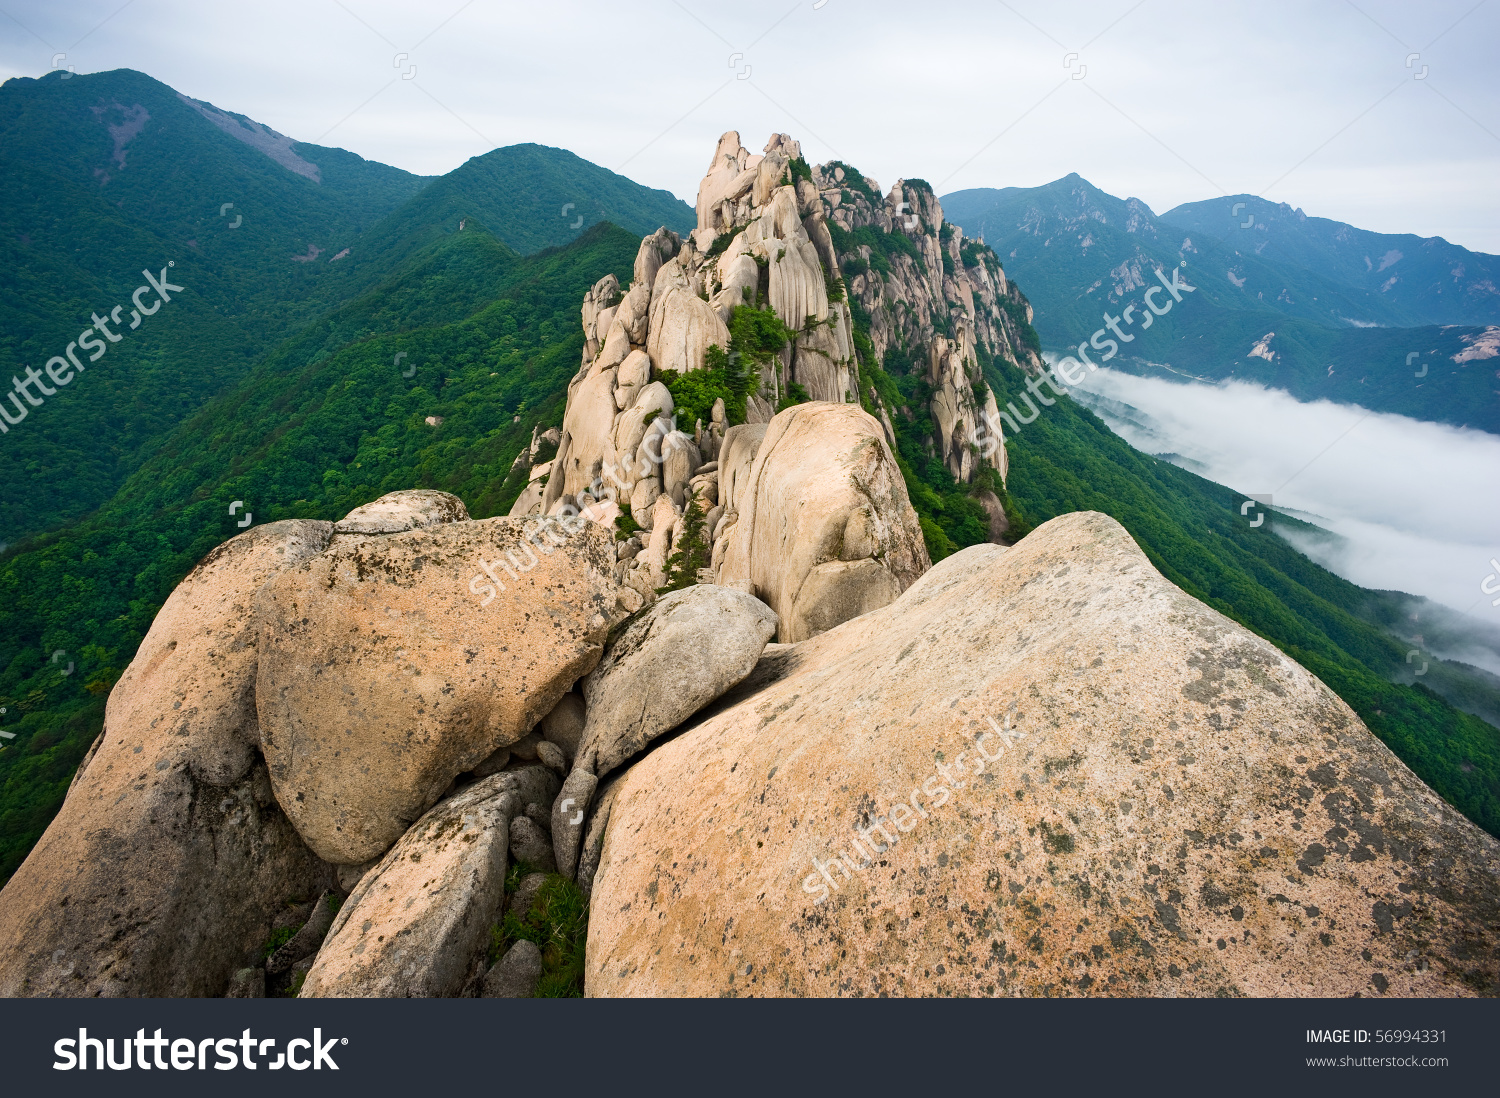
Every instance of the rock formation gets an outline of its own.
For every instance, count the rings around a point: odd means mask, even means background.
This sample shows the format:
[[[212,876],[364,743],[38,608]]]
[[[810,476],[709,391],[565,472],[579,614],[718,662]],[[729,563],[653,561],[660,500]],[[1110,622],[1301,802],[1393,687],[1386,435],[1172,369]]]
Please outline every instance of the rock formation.
[[[427,997],[456,995],[483,976],[483,952],[498,903],[503,895],[510,826],[530,803],[550,802],[558,787],[555,777],[546,768],[534,766],[485,778],[435,807],[413,826],[354,890],[339,913],[302,988],[301,997]]]
[[[211,552],[169,597],[108,701],[104,730],[79,769],[60,813],[0,894],[0,996],[200,996],[221,994],[246,951],[265,940],[273,910],[287,896],[316,894],[333,881],[333,870],[309,850],[277,800],[260,755],[255,690],[259,629],[254,595],[265,582],[323,552],[333,528],[329,522],[288,521],[253,528]]]
[[[613,639],[603,659],[582,682],[588,711],[576,765],[601,777],[743,679],[752,669],[777,626],[776,616],[762,601],[726,587],[703,586],[671,593],[637,616]]]
[[[529,940],[523,939],[510,948],[505,955],[485,977],[482,995],[488,998],[529,998],[533,995],[543,968],[543,958],[537,946]]]
[[[472,819],[478,799],[502,815],[531,806],[546,820],[560,781],[551,769],[528,764],[521,751],[566,767],[563,749],[531,732],[546,717],[549,733],[577,746],[582,720],[573,686],[599,661],[608,629],[629,613],[610,574],[614,556],[610,534],[582,517],[469,521],[461,501],[442,492],[393,492],[335,523],[292,521],[252,528],[212,552],[169,598],[109,699],[104,730],[76,776],[59,815],[0,895],[0,992],[10,995],[248,995],[291,965],[310,965],[331,909],[311,899],[342,886],[356,888],[328,940],[341,943],[347,914],[375,890],[390,896],[391,869],[370,865],[397,844],[439,843],[419,820]],[[424,924],[442,947],[424,975],[404,964],[334,980],[327,957],[313,988],[401,988],[424,994],[456,994],[453,972],[472,964],[467,933],[488,934],[490,910],[455,912],[440,904]],[[287,903],[305,903],[302,930],[267,960],[258,953]],[[517,805],[462,784],[488,764],[490,789],[515,792],[519,773],[535,786]],[[484,846],[503,881],[507,845],[504,827],[497,846]]]
[[[778,414],[766,430],[744,483],[738,516],[730,526],[720,582],[741,585],[766,602],[780,617],[779,640],[797,642],[892,601],[931,565],[901,474],[875,420],[857,407],[814,403],[794,407]]]
[[[883,200],[874,184],[843,164],[809,167],[788,135],[773,135],[762,154],[752,155],[733,131],[721,137],[699,191],[696,230],[685,239],[664,228],[642,240],[627,291],[611,273],[590,288],[582,306],[585,358],[570,386],[557,457],[511,513],[536,515],[611,498],[642,528],[618,548],[615,578],[649,602],[666,583],[669,563],[683,548],[691,505],[703,517],[703,575],[762,597],[781,616],[780,639],[797,641],[892,600],[929,566],[923,539],[894,458],[892,415],[929,420],[928,445],[957,481],[969,483],[988,461],[1005,476],[1005,449],[972,444],[998,423],[993,395],[982,379],[981,359],[1004,358],[1035,372],[1041,361],[1024,345],[1015,318],[1031,312],[992,254],[944,221],[940,205],[924,183],[901,180]],[[712,347],[758,371],[741,423],[731,421],[722,399],[706,422],[679,423],[669,380],[708,366]],[[862,386],[851,307],[866,317],[877,361],[900,351],[913,359],[931,391],[926,406],[887,408],[872,386]],[[775,352],[735,345],[727,325],[745,308],[773,318],[787,337]],[[998,541],[1009,527],[1001,504],[991,490],[975,485]],[[753,467],[769,428],[775,459]]]
[[[770,656],[776,668],[751,694],[644,757],[618,782],[593,886],[587,984],[590,995],[1196,995],[1207,996],[1496,995],[1500,990],[1500,846],[1426,788],[1327,687],[1276,649],[1166,582],[1114,520],[1086,512],[1053,519],[1010,550],[978,545],[942,561],[891,605]]]
[[[391,493],[332,523],[295,521],[254,528],[214,550],[169,598],[108,702],[105,726],[52,825],[0,895],[0,995],[532,996],[574,987],[555,942],[576,941],[588,896],[586,991],[594,995],[1500,995],[1500,846],[1440,802],[1307,670],[1162,579],[1120,526],[1097,513],[1059,517],[1010,547],[976,545],[933,565],[896,453],[942,465],[984,509],[992,542],[1007,539],[1004,449],[972,442],[998,418],[982,368],[1003,358],[1034,374],[1027,303],[990,250],[949,224],[926,183],[901,179],[886,193],[844,163],[810,166],[787,134],[751,155],[732,131],[718,141],[687,237],[662,228],[641,241],[628,287],[606,274],[584,294],[582,358],[559,427],[534,430],[503,484],[520,493],[509,517],[473,520],[457,497],[429,490]]]
[[[258,595],[262,630],[257,691],[262,741],[276,795],[312,848],[328,861],[354,865],[381,855],[464,772],[526,735],[597,661],[616,602],[611,538],[592,522],[545,553],[523,540],[523,519],[497,519],[457,522],[339,545],[274,579]],[[492,590],[485,563],[499,580],[497,594],[483,600],[470,589],[476,572]],[[528,570],[506,575],[507,565]]]
[[[998,410],[980,369],[980,355],[1009,360],[1031,374],[1042,370],[1041,358],[1024,341],[1017,318],[1032,321],[1032,308],[1014,284],[1008,281],[995,253],[978,241],[965,241],[961,227],[945,222],[940,204],[926,182],[900,179],[882,199],[877,183],[844,164],[832,163],[811,168],[812,183],[821,198],[826,224],[839,232],[828,237],[851,302],[866,317],[875,357],[884,364],[896,348],[921,357],[934,393],[928,409],[887,409],[872,395],[877,416],[928,414],[933,422],[933,448],[956,479],[969,483],[977,469],[977,456],[965,453],[976,430],[992,431]],[[991,459],[1003,477],[1007,472],[1004,447],[999,446]],[[880,247],[860,242],[860,229],[882,235],[864,237]]]

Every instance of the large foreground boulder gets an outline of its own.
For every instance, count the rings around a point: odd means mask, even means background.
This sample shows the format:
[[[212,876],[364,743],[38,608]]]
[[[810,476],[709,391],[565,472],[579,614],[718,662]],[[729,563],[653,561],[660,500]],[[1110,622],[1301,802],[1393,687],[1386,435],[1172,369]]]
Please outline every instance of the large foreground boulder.
[[[308,850],[278,805],[255,747],[259,737],[254,700],[258,630],[253,597],[262,583],[320,553],[330,538],[331,523],[294,520],[252,528],[212,551],[168,598],[107,703],[104,730],[82,765],[58,815],[0,895],[0,996],[201,996],[222,994],[247,951],[265,943],[275,909],[288,897],[308,898],[332,882],[332,871]]]
[[[769,424],[744,483],[736,482],[732,494],[739,518],[726,536],[730,539],[719,582],[744,587],[767,603],[780,616],[779,641],[798,642],[893,601],[930,566],[930,559],[899,469],[877,421],[856,405],[808,402],[780,412]]]
[[[505,772],[480,780],[437,805],[417,822],[359,884],[339,912],[303,984],[299,997],[443,997],[456,995],[481,978],[490,925],[497,920],[504,893],[509,826],[532,803],[549,803],[559,787],[555,774],[540,766]]]
[[[960,995],[1443,996],[1500,993],[1500,846],[1426,788],[1323,683],[1269,644],[1167,583],[1114,520],[1083,512],[1051,520],[1011,549],[978,545],[944,560],[893,604],[770,657],[780,678],[655,750],[619,779],[593,889],[586,984],[591,995]]]
[[[611,538],[600,526],[574,518],[571,533],[556,519],[544,530],[540,521],[494,517],[333,544],[326,553],[282,574],[260,591],[261,638],[257,695],[261,740],[277,797],[310,846],[329,862],[354,865],[381,855],[447,790],[454,778],[525,735],[598,660],[616,602]]]

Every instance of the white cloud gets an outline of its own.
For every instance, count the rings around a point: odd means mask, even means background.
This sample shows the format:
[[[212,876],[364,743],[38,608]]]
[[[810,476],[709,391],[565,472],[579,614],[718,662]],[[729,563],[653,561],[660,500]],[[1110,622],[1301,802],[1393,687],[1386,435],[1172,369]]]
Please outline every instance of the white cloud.
[[[1288,536],[1297,547],[1329,569],[1363,587],[1420,594],[1485,621],[1500,622],[1500,611],[1480,589],[1500,552],[1500,491],[1500,437],[1324,401],[1303,404],[1284,392],[1242,382],[1211,386],[1142,378],[1103,368],[1084,381],[1090,392],[1135,409],[1133,413],[1104,404],[1099,412],[1123,438],[1145,453],[1177,453],[1195,473],[1253,496],[1272,495],[1275,506],[1290,508],[1338,536],[1337,540]]]

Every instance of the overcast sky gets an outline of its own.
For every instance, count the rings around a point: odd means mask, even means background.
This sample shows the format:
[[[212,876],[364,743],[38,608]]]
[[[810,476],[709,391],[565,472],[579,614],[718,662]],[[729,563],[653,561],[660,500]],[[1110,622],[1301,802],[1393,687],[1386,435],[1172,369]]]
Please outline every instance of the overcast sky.
[[[420,174],[440,174],[496,146],[530,141],[559,147],[692,202],[719,133],[733,127],[754,150],[775,130],[800,138],[809,160],[844,159],[888,187],[899,176],[926,178],[942,193],[971,186],[1035,186],[1076,171],[1111,194],[1140,197],[1159,213],[1181,202],[1249,192],[1374,230],[1439,235],[1470,248],[1500,253],[1495,180],[1500,177],[1500,100],[1494,51],[1500,39],[1500,2],[1295,3],[1035,2],[896,3],[819,0],[758,4],[663,0],[522,4],[475,0],[305,0],[248,4],[150,0],[0,1],[0,77],[42,75],[56,64],[82,73],[130,67],[301,140],[339,146]]]

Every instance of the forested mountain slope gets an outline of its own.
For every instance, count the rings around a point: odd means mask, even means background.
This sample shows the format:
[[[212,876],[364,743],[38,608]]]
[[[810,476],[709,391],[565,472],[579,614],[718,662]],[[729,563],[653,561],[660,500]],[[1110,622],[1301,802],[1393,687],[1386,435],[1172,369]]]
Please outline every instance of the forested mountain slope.
[[[628,285],[640,238],[610,224],[594,225],[566,246],[523,257],[492,234],[477,210],[445,197],[441,222],[415,217],[404,257],[388,275],[283,338],[222,392],[173,429],[96,515],[11,550],[0,565],[0,723],[15,736],[0,753],[0,874],[13,871],[59,805],[75,767],[101,727],[105,697],[174,585],[211,549],[236,534],[247,511],[255,524],[295,517],[331,519],[397,488],[439,488],[460,496],[475,519],[505,512],[524,486],[525,470],[514,461],[536,432],[562,423],[565,395],[584,348],[578,302],[607,273]],[[1238,494],[1132,450],[1090,413],[1060,397],[1007,439],[1005,497],[1013,540],[1052,516],[1090,508],[1116,517],[1172,582],[1269,639],[1324,679],[1431,786],[1490,832],[1500,831],[1500,733],[1421,687],[1393,685],[1406,645],[1361,616],[1370,595],[1313,564],[1271,533],[1242,521]],[[935,444],[929,345],[939,335],[960,347],[963,286],[990,279],[993,340],[970,396],[986,406],[1017,403],[1034,364],[1036,341],[1019,288],[998,282],[999,260],[991,249],[943,232],[943,211],[924,183],[903,180],[899,197],[864,194],[854,169],[797,165],[835,194],[849,189],[852,215],[838,223],[836,270],[823,272],[832,293],[848,292],[859,403],[888,414],[903,473],[934,558],[988,536],[975,495],[996,484],[993,466],[983,474]]]
[[[8,292],[0,298],[0,357],[28,391],[2,404],[11,420],[0,434],[0,547],[82,515],[101,505],[184,418],[240,379],[253,362],[309,321],[388,278],[424,248],[472,217],[519,254],[566,243],[606,218],[641,232],[691,216],[686,204],[560,150],[533,145],[510,146],[475,158],[436,182],[340,150],[298,142],[247,118],[192,99],[139,72],[121,71],[8,80],[0,94],[0,275]],[[133,294],[148,272],[183,289],[132,326]],[[65,385],[44,373],[49,360]],[[68,344],[82,369],[70,371]]]

